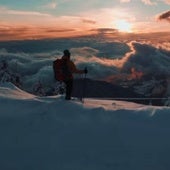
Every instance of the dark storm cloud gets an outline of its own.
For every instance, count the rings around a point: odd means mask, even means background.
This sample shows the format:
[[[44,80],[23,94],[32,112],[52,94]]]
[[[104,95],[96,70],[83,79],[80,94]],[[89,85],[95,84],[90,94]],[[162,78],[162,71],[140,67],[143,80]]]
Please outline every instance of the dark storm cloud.
[[[158,16],[158,19],[161,20],[165,20],[169,22],[170,22],[170,11],[167,11],[163,13]]]

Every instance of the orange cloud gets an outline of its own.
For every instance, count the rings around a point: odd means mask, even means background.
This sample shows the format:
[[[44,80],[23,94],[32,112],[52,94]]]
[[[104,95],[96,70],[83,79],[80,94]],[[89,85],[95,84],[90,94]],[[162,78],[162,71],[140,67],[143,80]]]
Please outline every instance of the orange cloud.
[[[65,29],[52,27],[47,27],[29,26],[20,25],[14,26],[4,25],[0,25],[0,41],[18,40],[31,39],[37,39],[54,38],[70,37],[77,36],[81,36],[86,34],[87,36],[88,32],[84,32],[83,31],[72,28]]]
[[[96,24],[96,21],[87,19],[82,19],[82,21],[83,23]]]
[[[113,37],[116,33],[118,36],[118,30],[117,29],[109,28],[98,28],[89,30],[92,34],[96,34],[96,35],[108,37]]]
[[[129,78],[130,79],[139,79],[144,75],[142,71],[137,71],[133,66],[131,69],[131,74]]]
[[[120,0],[121,3],[127,3],[131,1],[132,0]]]
[[[170,0],[163,0],[166,4],[170,4]]]

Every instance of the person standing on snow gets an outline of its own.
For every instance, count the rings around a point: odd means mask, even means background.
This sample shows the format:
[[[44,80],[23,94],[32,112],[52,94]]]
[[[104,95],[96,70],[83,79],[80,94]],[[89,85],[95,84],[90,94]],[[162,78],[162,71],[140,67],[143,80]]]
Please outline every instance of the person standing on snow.
[[[71,98],[72,91],[73,87],[73,75],[74,73],[79,74],[87,74],[88,72],[86,68],[83,70],[81,70],[77,69],[73,61],[70,59],[71,55],[70,51],[66,49],[66,50],[63,51],[63,55],[61,59],[59,59],[55,60],[53,64],[53,68],[55,73],[55,78],[57,81],[64,82],[66,86],[66,94],[65,98],[66,100],[70,100]],[[56,61],[56,65],[55,63]]]

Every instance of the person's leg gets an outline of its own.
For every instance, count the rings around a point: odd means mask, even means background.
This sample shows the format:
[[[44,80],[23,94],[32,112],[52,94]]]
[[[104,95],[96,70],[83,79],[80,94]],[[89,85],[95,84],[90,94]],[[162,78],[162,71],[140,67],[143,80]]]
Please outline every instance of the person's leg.
[[[73,80],[71,79],[66,81],[65,80],[66,88],[66,94],[65,98],[66,100],[70,100],[71,99],[71,95],[73,86]]]

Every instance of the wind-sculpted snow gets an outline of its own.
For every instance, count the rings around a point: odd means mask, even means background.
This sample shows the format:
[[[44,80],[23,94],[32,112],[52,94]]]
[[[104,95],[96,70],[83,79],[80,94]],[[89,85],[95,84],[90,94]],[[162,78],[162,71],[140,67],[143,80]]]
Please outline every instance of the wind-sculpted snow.
[[[100,100],[86,99],[84,105],[78,101],[65,101],[63,96],[43,97],[39,97],[31,95],[17,88],[11,84],[4,84],[0,89],[0,151],[0,169],[11,170],[9,169],[26,170],[35,170],[39,169],[44,170],[61,169],[59,170],[72,169],[81,169],[88,170],[92,169],[103,170],[110,170],[114,169],[119,170],[144,170],[157,170],[170,168],[169,157],[170,139],[169,135],[170,127],[170,108],[166,107],[160,107],[146,106],[122,101]]]

